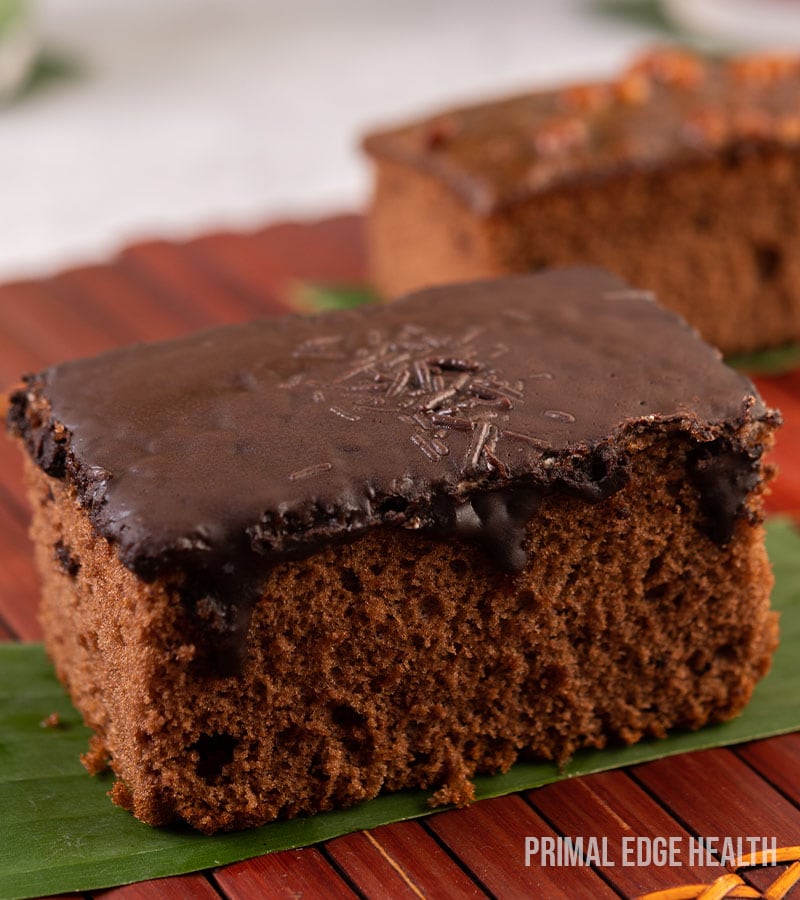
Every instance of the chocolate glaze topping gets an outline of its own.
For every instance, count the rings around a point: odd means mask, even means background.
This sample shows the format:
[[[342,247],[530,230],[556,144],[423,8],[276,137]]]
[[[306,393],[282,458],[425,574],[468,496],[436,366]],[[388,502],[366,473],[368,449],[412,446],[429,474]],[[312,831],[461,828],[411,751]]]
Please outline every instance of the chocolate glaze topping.
[[[614,81],[576,85],[448,111],[423,121],[369,136],[364,147],[373,156],[410,165],[443,180],[477,212],[488,214],[557,186],[605,179],[629,170],[649,170],[727,152],[735,154],[755,147],[800,145],[800,57],[764,55],[737,58],[726,62],[712,62],[682,50],[655,51],[639,59]]]
[[[221,328],[173,341],[132,347],[62,365],[27,379],[27,386],[12,397],[10,428],[23,437],[34,460],[51,475],[72,481],[98,532],[116,544],[121,562],[148,581],[162,575],[180,585],[185,600],[220,633],[221,669],[234,667],[260,581],[268,567],[382,524],[478,541],[506,572],[518,572],[526,565],[525,527],[545,494],[556,491],[597,503],[625,485],[624,434],[655,425],[678,428],[699,442],[690,473],[704,500],[711,538],[724,544],[758,474],[757,463],[730,436],[744,421],[771,418],[749,381],[733,371],[678,318],[601,269],[578,268],[421,291],[395,303],[309,318],[289,317]]]

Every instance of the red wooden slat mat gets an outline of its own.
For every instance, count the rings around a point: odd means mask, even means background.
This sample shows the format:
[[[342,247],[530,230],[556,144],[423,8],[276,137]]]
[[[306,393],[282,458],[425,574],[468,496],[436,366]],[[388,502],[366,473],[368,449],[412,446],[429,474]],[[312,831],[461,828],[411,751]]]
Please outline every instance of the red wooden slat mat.
[[[800,845],[800,737],[799,733],[736,748],[697,753],[553,785],[540,790],[478,803],[468,809],[346,836],[313,848],[274,854],[209,872],[114,889],[95,895],[129,900],[162,897],[410,897],[622,897],[689,884],[709,884],[728,871],[712,858],[678,868],[619,865],[623,836],[675,837],[687,844],[691,835],[775,835],[779,846]],[[283,224],[245,235],[220,233],[179,244],[156,240],[131,247],[107,265],[86,266],[40,281],[19,282],[0,287],[0,387],[12,386],[23,372],[133,341],[163,338],[208,326],[291,310],[298,282],[360,283],[365,271],[360,218],[346,215],[310,225]],[[38,588],[26,532],[28,513],[22,490],[18,451],[0,439],[0,640],[40,638],[35,611]],[[800,512],[800,468],[790,461],[800,444],[800,373],[758,380],[767,401],[783,409],[787,424],[781,433],[777,461],[783,471],[770,502],[771,511]],[[613,865],[557,868],[524,865],[525,836],[606,835]],[[748,884],[764,891],[781,869],[741,871]],[[784,896],[800,897],[800,885]]]

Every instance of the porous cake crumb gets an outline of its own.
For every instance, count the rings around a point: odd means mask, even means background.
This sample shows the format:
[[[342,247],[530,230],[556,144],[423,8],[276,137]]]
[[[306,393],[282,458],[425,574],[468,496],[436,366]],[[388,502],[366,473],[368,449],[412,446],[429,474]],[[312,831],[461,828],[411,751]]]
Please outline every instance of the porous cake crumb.
[[[221,328],[174,341],[119,350],[31,375],[13,396],[8,422],[26,455],[47,650],[95,737],[84,761],[91,772],[110,764],[118,778],[111,798],[152,826],[182,820],[207,834],[345,806],[402,788],[428,788],[436,804],[470,802],[475,774],[507,770],[519,757],[565,761],[580,748],[635,741],[730,718],[740,712],[769,663],[778,636],[762,524],[762,492],[770,474],[762,460],[779,420],[744,377],[729,369],[680,319],[614,277],[592,268],[426,290],[386,306]]]

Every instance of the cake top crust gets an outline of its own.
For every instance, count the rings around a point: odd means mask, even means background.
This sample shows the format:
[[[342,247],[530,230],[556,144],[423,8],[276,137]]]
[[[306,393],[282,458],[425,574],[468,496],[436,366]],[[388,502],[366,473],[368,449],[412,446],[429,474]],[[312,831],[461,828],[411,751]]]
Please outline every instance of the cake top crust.
[[[477,212],[487,215],[558,186],[602,180],[630,170],[649,170],[755,146],[800,146],[800,56],[756,55],[714,62],[682,50],[665,49],[642,56],[615,80],[569,86],[456,109],[404,126],[368,136],[363,144],[370,155],[412,166],[443,181]]]
[[[364,528],[391,523],[409,528],[439,528],[469,536],[484,527],[506,570],[517,571],[525,556],[509,534],[528,520],[542,491],[557,489],[595,501],[620,488],[625,473],[619,458],[624,435],[657,425],[679,429],[706,443],[746,422],[771,417],[748,380],[734,371],[679,318],[654,303],[651,296],[598,269],[578,268],[424,290],[390,304],[309,317],[287,317],[219,328],[168,342],[134,346],[60,365],[32,377],[12,398],[9,426],[24,439],[34,461],[48,473],[72,481],[98,532],[117,544],[121,562],[147,579],[168,571],[220,569],[250,557],[265,563],[305,554],[318,544],[355,535]],[[479,495],[503,500],[489,509]]]

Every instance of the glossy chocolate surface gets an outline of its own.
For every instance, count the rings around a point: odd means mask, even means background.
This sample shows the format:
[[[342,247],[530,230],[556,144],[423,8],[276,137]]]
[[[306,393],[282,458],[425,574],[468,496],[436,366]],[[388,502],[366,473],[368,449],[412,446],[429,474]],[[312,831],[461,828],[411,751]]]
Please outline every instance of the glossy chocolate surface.
[[[288,317],[225,327],[162,343],[136,346],[57,366],[33,377],[12,399],[10,428],[23,437],[34,460],[49,474],[71,480],[97,531],[117,545],[121,562],[144,578],[178,578],[185,598],[225,635],[232,659],[267,567],[377,526],[401,527],[479,543],[507,573],[526,566],[525,529],[544,495],[556,492],[598,503],[626,484],[625,437],[655,427],[673,427],[695,439],[699,449],[689,474],[702,495],[712,539],[727,542],[746,495],[758,479],[758,462],[728,439],[744,421],[771,417],[748,380],[727,367],[680,319],[658,306],[650,296],[597,269],[577,268],[424,290],[394,303],[308,318]]]

